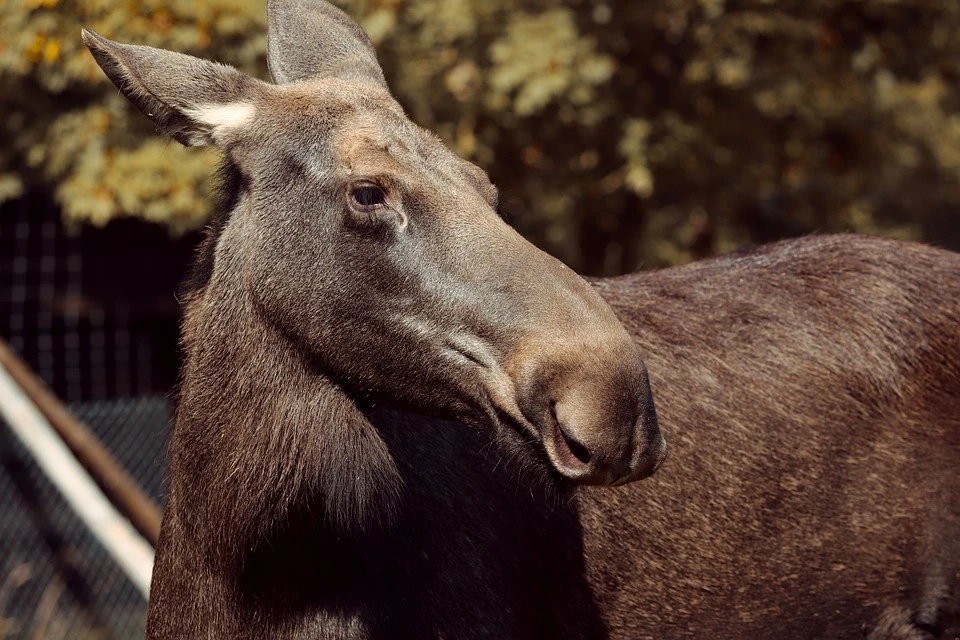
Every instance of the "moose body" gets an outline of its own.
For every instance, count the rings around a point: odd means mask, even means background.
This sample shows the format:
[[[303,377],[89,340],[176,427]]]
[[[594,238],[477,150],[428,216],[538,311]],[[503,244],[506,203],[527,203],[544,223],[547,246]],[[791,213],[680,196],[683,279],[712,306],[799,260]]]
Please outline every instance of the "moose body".
[[[200,545],[180,518],[219,521],[221,503],[176,463],[151,598],[151,637],[350,638],[862,638],[900,640],[956,637],[960,560],[960,255],[916,245],[854,236],[825,236],[792,241],[678,268],[593,282],[646,353],[661,418],[673,431],[671,461],[649,480],[614,489],[587,489],[571,495],[490,445],[488,437],[462,425],[379,407],[369,414],[397,460],[404,486],[396,523],[381,534],[340,539],[307,512],[252,556],[244,572],[227,576],[206,567]]]
[[[368,39],[344,13],[319,0],[271,0],[268,6],[268,58],[274,85],[189,56],[83,35],[94,56],[121,91],[160,126],[186,145],[215,144],[225,152],[225,198],[200,251],[184,303],[184,363],[171,451],[171,484],[156,560],[147,631],[149,638],[858,638],[877,640],[948,638],[956,636],[960,552],[960,256],[919,245],[849,236],[802,239],[664,271],[588,283],[521,239],[495,214],[497,193],[485,175],[408,121],[388,92]],[[658,414],[674,434],[673,461],[648,481],[666,457]]]
[[[583,490],[578,503],[587,576],[612,638],[868,638],[872,640],[955,638],[960,634],[960,358],[960,255],[919,245],[853,236],[825,236],[789,241],[682,267],[594,283],[644,350],[662,422],[671,433],[671,459],[662,471],[645,481],[614,490]]]

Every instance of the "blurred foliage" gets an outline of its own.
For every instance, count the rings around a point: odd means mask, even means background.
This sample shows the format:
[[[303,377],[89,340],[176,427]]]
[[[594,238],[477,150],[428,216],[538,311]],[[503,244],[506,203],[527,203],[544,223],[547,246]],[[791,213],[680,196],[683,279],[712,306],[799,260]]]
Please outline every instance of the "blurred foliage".
[[[521,233],[587,273],[609,273],[682,262],[751,243],[816,231],[854,230],[927,240],[960,249],[960,0],[647,0],[341,0],[375,40],[390,84],[415,121],[441,134],[457,152],[485,167],[500,186],[505,207]],[[200,225],[209,211],[211,152],[188,150],[150,135],[152,125],[119,97],[81,45],[80,23],[117,40],[163,47],[229,63],[265,78],[263,0],[6,0],[0,7],[0,136],[0,199],[14,197],[25,184],[51,184],[67,218],[101,224],[120,215],[142,216],[181,231]]]
[[[5,0],[0,6],[0,112],[0,136],[0,199],[15,197],[26,184],[54,184],[55,196],[68,219],[101,225],[118,216],[130,215],[168,224],[176,233],[201,225],[210,211],[211,170],[217,156],[209,150],[191,150],[153,135],[152,124],[125,101],[96,65],[80,39],[81,24],[115,39],[183,51],[233,64],[263,76],[264,72],[265,26],[263,3],[246,0]]]

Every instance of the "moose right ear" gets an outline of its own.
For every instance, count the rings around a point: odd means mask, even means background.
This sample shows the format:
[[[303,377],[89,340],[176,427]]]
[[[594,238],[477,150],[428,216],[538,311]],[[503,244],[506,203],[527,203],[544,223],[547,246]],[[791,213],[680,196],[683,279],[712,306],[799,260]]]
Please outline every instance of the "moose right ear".
[[[224,139],[231,131],[248,123],[255,114],[254,98],[266,84],[231,67],[182,54],[145,46],[123,44],[111,41],[94,32],[84,29],[82,35],[84,42],[104,72],[126,97],[165,132],[186,146],[222,145]]]

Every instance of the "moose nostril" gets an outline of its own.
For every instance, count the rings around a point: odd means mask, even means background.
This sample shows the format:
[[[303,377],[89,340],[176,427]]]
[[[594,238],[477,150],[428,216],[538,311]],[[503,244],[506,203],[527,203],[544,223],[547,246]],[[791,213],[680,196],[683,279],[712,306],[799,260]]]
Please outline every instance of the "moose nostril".
[[[590,454],[586,448],[567,434],[561,425],[559,429],[565,443],[575,458],[585,465],[590,463],[591,458]]]
[[[556,430],[571,455],[582,465],[588,465],[591,460],[591,455],[587,448],[581,443],[568,434],[559,420],[556,413],[556,402],[552,400],[550,406],[553,422]]]

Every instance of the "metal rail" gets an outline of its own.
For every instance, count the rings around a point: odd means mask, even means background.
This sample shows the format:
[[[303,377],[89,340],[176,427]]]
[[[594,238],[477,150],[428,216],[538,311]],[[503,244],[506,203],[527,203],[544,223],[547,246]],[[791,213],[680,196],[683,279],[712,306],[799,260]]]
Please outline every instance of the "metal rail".
[[[139,486],[120,466],[109,452],[87,428],[72,416],[59,400],[14,352],[0,339],[0,364],[27,398],[41,413],[118,510],[122,512],[139,532],[155,548],[158,540],[161,520],[161,511],[153,501],[143,493]]]
[[[0,414],[34,458],[40,468],[145,598],[148,597],[154,558],[154,549],[113,505],[20,386],[16,382],[4,364],[0,369]]]

